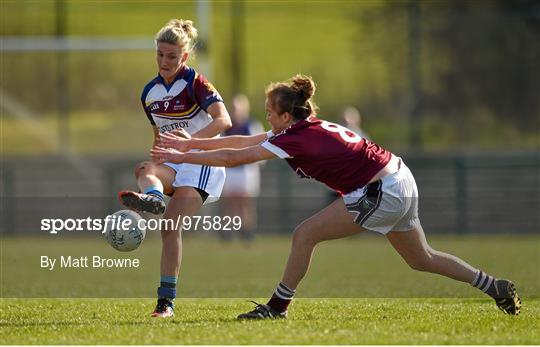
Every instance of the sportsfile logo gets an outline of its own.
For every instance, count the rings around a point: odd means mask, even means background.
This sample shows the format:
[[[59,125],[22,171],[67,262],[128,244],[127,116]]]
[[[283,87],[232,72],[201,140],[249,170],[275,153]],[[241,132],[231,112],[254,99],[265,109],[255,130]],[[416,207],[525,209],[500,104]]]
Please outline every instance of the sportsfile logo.
[[[106,232],[108,227],[119,230],[130,230],[137,227],[146,229],[145,225],[138,226],[132,225],[132,220],[118,218],[113,215],[108,215],[103,219],[99,219],[89,217],[85,218],[70,218],[66,219],[56,218],[47,218],[41,220],[41,231],[49,232],[51,234],[58,234],[58,232],[67,231],[98,231],[102,233]],[[146,222],[145,220],[141,220],[138,222]]]
[[[70,218],[66,219],[56,218],[49,218],[41,219],[41,231],[47,232],[51,234],[58,234],[59,232],[88,231],[105,233],[109,230],[144,230],[148,231],[177,230],[181,227],[185,230],[222,231],[237,231],[241,229],[242,225],[242,219],[238,216],[184,216],[180,215],[175,219],[140,219],[136,221],[129,219],[119,218],[114,215],[107,215],[104,219],[87,217],[88,218]]]

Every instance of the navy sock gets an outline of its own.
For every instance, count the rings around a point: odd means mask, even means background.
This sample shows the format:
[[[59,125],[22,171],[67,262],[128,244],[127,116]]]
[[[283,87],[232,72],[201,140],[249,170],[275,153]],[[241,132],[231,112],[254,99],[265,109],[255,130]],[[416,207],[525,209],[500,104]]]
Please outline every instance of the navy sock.
[[[471,285],[481,290],[488,295],[494,298],[498,296],[496,285],[496,278],[493,277],[485,273],[480,270],[479,269],[474,279],[471,283]]]
[[[171,304],[176,297],[176,293],[177,277],[175,276],[161,276],[160,281],[160,286],[158,287],[157,294],[159,298],[165,298],[171,302]]]
[[[144,190],[143,194],[151,195],[156,197],[163,201],[164,200],[164,196],[162,191],[158,188],[160,187],[152,186]]]

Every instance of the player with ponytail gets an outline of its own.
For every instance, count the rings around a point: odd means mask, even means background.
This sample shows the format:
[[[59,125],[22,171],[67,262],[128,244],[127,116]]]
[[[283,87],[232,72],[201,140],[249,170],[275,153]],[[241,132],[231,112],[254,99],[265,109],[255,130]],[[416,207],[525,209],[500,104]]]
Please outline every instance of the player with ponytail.
[[[141,97],[142,106],[153,129],[155,142],[161,134],[173,134],[195,138],[214,138],[231,126],[231,121],[220,94],[204,77],[186,64],[196,45],[197,31],[190,20],[172,19],[160,29],[155,38],[158,75],[144,87]],[[193,164],[179,164],[168,162],[156,163],[145,161],[136,165],[135,170],[139,191],[123,191],[119,193],[120,202],[131,209],[158,215],[164,213],[163,218],[176,220],[178,216],[191,216],[197,212],[203,204],[215,201],[220,197],[225,178],[224,167]],[[182,256],[182,226],[177,230],[173,229],[169,223],[164,223],[165,230],[161,230],[162,246],[160,276],[159,286],[157,290],[158,302],[152,316],[157,317],[170,317],[174,315],[174,300]],[[164,194],[172,197],[167,206],[164,201]]]
[[[160,136],[151,153],[152,160],[158,163],[165,161],[180,163],[232,166],[277,158],[283,158],[300,177],[316,179],[342,195],[328,206],[296,227],[293,233],[291,252],[282,278],[267,304],[259,304],[251,311],[238,316],[243,319],[283,318],[300,282],[308,270],[315,246],[322,241],[342,238],[365,231],[373,231],[385,235],[391,244],[410,267],[416,270],[434,273],[467,283],[481,290],[495,300],[498,307],[507,313],[515,315],[519,314],[521,303],[513,283],[507,280],[495,278],[452,255],[435,250],[428,245],[418,215],[418,191],[413,175],[402,159],[373,142],[363,138],[346,128],[316,117],[317,108],[312,99],[315,92],[315,84],[310,77],[298,75],[285,82],[270,84],[266,90],[266,104],[267,118],[272,130],[267,133],[250,136],[234,136],[217,139],[186,139],[168,135]],[[204,150],[196,153],[187,151],[194,148]]]

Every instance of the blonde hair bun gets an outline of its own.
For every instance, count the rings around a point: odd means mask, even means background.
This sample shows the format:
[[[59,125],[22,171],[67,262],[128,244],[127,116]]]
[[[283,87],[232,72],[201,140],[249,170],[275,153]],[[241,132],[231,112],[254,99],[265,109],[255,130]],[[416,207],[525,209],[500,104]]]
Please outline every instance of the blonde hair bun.
[[[159,42],[165,42],[171,44],[177,45],[181,48],[182,52],[191,52],[195,45],[198,34],[197,29],[193,26],[193,22],[191,20],[171,19],[160,29],[155,38],[156,43]]]

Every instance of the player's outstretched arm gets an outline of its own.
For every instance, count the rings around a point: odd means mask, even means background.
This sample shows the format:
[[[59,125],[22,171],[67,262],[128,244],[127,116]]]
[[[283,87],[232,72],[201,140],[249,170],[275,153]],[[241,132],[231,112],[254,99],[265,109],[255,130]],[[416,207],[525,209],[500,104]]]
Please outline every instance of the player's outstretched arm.
[[[276,155],[259,145],[249,147],[240,149],[229,149],[211,150],[200,152],[191,152],[185,153],[174,149],[157,147],[153,148],[150,152],[152,161],[160,164],[165,162],[178,163],[189,163],[202,165],[215,166],[233,167],[245,164],[266,160],[273,159],[277,157]]]
[[[267,139],[267,134],[263,133],[255,135],[245,136],[236,135],[218,138],[189,138],[189,136],[184,130],[180,130],[169,133],[160,134],[155,144],[155,147],[172,148],[182,152],[186,152],[192,149],[210,150],[226,148],[237,149],[244,148],[260,144],[262,142]]]
[[[153,143],[152,147],[155,147],[157,143],[157,141],[159,137],[159,130],[156,125],[152,127],[153,131],[153,135],[154,135],[153,139]]]

